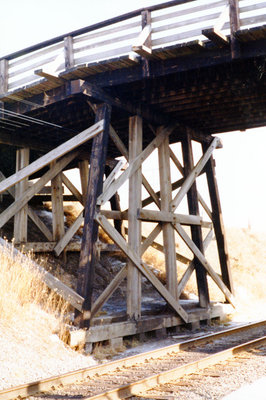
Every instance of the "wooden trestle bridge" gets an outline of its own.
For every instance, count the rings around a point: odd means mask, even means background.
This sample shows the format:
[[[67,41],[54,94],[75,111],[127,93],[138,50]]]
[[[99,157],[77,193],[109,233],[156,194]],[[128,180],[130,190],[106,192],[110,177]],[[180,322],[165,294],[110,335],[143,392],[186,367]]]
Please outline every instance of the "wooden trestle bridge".
[[[58,256],[63,252],[80,250],[77,294],[49,275],[50,287],[57,287],[77,310],[76,316],[81,327],[90,328],[86,333],[88,341],[97,341],[180,324],[212,318],[221,314],[221,309],[210,299],[207,276],[213,280],[222,292],[226,303],[234,304],[233,288],[215,171],[214,150],[221,147],[221,141],[212,134],[265,126],[266,120],[265,94],[266,74],[266,2],[259,0],[173,0],[166,3],[135,11],[67,34],[9,55],[0,60],[0,167],[1,173],[0,194],[10,200],[0,215],[0,229],[13,217],[15,246],[39,252],[52,251]],[[107,251],[118,247],[129,260],[97,299],[92,303],[94,265],[100,251]],[[160,315],[143,315],[141,308],[141,276],[148,280],[169,306],[168,311]],[[162,231],[165,258],[166,286],[162,284],[142,259],[143,253],[151,246]],[[96,314],[125,279],[127,280],[126,316],[97,319]],[[49,197],[52,202],[53,224],[51,231],[32,207],[32,202],[48,182],[52,183]],[[73,198],[84,206],[84,210],[66,231],[64,223],[64,200],[63,185],[69,189]],[[160,191],[155,191],[142,172],[142,164],[156,148],[158,153]],[[180,299],[180,295],[195,270],[199,301],[192,310]],[[176,250],[176,235],[180,236],[194,255],[182,277],[177,275],[177,264],[185,260]],[[221,272],[217,274],[203,253],[214,234],[217,242]],[[73,167],[79,167],[82,186],[81,193],[63,172]],[[209,190],[210,207],[197,191],[197,179],[205,175]],[[29,240],[28,217],[43,234],[44,241],[36,243]],[[121,211],[117,191],[128,180],[128,208]],[[193,140],[201,144],[202,156],[196,164],[193,159]],[[99,225],[115,244],[100,243],[98,237]],[[154,227],[148,236],[143,236],[141,221],[152,222]],[[178,169],[181,178],[172,183],[170,173],[170,162]],[[179,160],[169,144],[181,143],[183,160]],[[84,222],[82,244],[75,242],[74,234]],[[186,197],[188,202],[188,216],[179,212],[180,203]],[[127,159],[127,168],[121,169],[120,155]],[[148,193],[146,199],[141,196],[142,185]],[[108,201],[112,209],[107,210],[103,207]],[[184,229],[184,225],[190,226],[190,234]],[[127,220],[127,234],[122,226]]]

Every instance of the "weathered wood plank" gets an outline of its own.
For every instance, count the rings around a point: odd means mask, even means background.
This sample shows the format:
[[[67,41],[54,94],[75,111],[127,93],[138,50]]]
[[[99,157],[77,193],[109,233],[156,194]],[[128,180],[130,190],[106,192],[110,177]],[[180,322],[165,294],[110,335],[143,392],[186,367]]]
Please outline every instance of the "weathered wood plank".
[[[84,204],[82,195],[76,187],[68,178],[63,172],[62,174],[62,181],[63,183],[70,191],[81,204]]]
[[[207,275],[206,271],[197,258],[195,258],[194,261],[199,299],[199,303],[200,307],[204,308],[208,308],[210,303],[209,292],[208,288]],[[190,173],[194,167],[192,144],[191,138],[188,131],[186,138],[182,140],[182,146],[184,165],[184,173],[185,179]],[[199,216],[199,210],[197,190],[196,181],[194,181],[187,193],[187,200],[188,204],[189,214]],[[199,226],[191,226],[191,236],[192,240],[202,253],[204,253],[204,250],[201,227]]]
[[[177,157],[171,148],[170,149],[170,156],[175,165],[181,174],[184,175],[184,169],[180,162],[179,161]]]
[[[40,219],[33,209],[29,206],[28,207],[28,215],[30,218],[38,228],[43,234],[46,238],[47,240],[51,241],[53,240],[53,236],[51,232],[48,228],[46,224]]]
[[[97,198],[102,191],[104,170],[107,150],[109,132],[110,118],[111,111],[109,105],[103,104],[98,109],[96,113],[96,126],[99,120],[103,120],[103,130],[94,138],[92,146],[90,161],[90,166],[85,207],[84,224],[78,274],[78,284],[77,289],[78,293],[84,297],[83,310],[86,314],[77,317],[81,317],[81,324],[85,327],[89,328],[90,324],[90,317],[86,319],[85,315],[90,314],[92,305],[92,294],[95,268],[96,250],[96,244],[98,232],[98,224],[95,223],[94,216],[96,209],[96,204]]]
[[[196,165],[189,174],[186,178],[179,191],[175,197],[172,201],[172,211],[174,211],[178,206],[181,202],[184,197],[187,193],[190,188],[193,184],[197,177],[200,173],[206,164],[215,148],[219,142],[219,139],[215,137],[212,142],[209,146],[206,151]]]
[[[45,223],[41,220],[32,208],[28,205],[28,215],[34,223],[49,241],[52,241],[53,239],[52,233],[50,231],[47,227]],[[14,199],[15,197],[15,192],[14,187],[12,187],[7,190]],[[0,181],[4,180],[6,178],[2,172],[1,170],[0,172]]]
[[[100,133],[103,129],[103,121],[99,121],[91,127],[85,130],[69,140],[33,162],[28,166],[24,168],[20,171],[14,174],[9,177],[4,181],[0,183],[0,193],[1,193],[22,180],[38,171],[45,166],[56,160],[72,150],[73,150],[90,139],[91,139]]]
[[[227,287],[219,276],[213,269],[202,253],[195,244],[190,238],[180,224],[176,223],[174,225],[177,232],[187,245],[194,254],[195,256],[201,263],[207,271],[211,277],[224,294],[226,299],[235,307],[235,300],[233,294],[229,291]]]
[[[155,239],[158,235],[161,232],[162,228],[161,224],[158,224],[150,234],[148,237],[142,235],[142,240],[143,242],[141,246],[141,254],[142,256],[149,246],[150,246],[162,253],[164,254],[164,246],[158,242],[155,241]],[[176,253],[176,260],[181,262],[185,264],[190,264],[191,260],[184,256],[178,253]],[[126,231],[127,233],[127,229],[126,227]]]
[[[28,206],[27,204],[22,208],[15,214],[14,219],[14,237],[15,243],[27,242],[28,222]],[[30,154],[29,148],[24,148],[16,150],[16,170],[17,172],[29,164]],[[16,184],[15,189],[15,201],[23,195],[23,193],[27,190],[28,186],[28,181],[26,178],[25,180]]]
[[[216,237],[218,251],[222,274],[223,281],[230,291],[234,293],[233,281],[231,271],[229,256],[227,247],[226,236],[223,220],[219,192],[217,183],[215,167],[215,162],[212,156],[206,165],[206,172],[212,208],[212,219]],[[203,144],[204,151],[207,147]]]
[[[174,126],[167,128],[163,128],[156,138],[145,148],[139,156],[135,158],[135,160],[131,162],[128,168],[112,183],[104,193],[101,194],[97,200],[97,204],[102,205],[112,197],[118,190],[130,177],[139,167],[152,152],[161,144],[165,137],[170,135],[174,128]]]
[[[90,318],[93,318],[102,307],[107,301],[125,278],[126,278],[127,274],[127,266],[125,266],[121,268],[121,269],[110,283],[104,290],[96,300],[93,304],[91,311],[91,315]]]
[[[157,211],[153,210],[139,209],[137,216],[137,218],[138,218],[142,220],[154,222],[169,222],[167,223],[177,222],[183,225],[201,225],[203,221],[202,219],[203,218],[198,215],[189,215],[173,213],[166,211]]]
[[[82,203],[84,206],[86,202],[87,190],[89,173],[89,165],[88,160],[83,160],[78,163],[79,169],[80,179],[81,185],[82,199],[83,199]]]
[[[110,126],[110,136],[112,139],[114,143],[123,156],[128,160],[128,151],[126,147],[117,134],[112,126]],[[157,206],[160,207],[160,201],[158,196],[154,191],[149,183],[146,178],[142,175],[142,181],[143,185]]]
[[[83,210],[82,210],[79,215],[76,219],[68,229],[65,234],[61,237],[54,248],[54,252],[58,257],[67,246],[77,231],[80,227],[84,220],[83,215]]]
[[[195,266],[194,265],[194,261],[192,260],[189,264],[186,270],[183,275],[178,284],[178,291],[180,295],[183,291],[194,270]],[[203,247],[205,252],[211,241],[214,235],[213,229],[211,229],[207,235],[203,242]]]
[[[155,276],[150,270],[147,265],[140,260],[130,248],[127,243],[121,235],[117,232],[103,215],[98,215],[94,218],[98,223],[109,236],[119,247],[123,252],[135,265],[139,270],[151,283],[158,292],[166,301],[177,313],[185,322],[188,321],[188,316],[184,309],[180,305],[163,285]]]
[[[0,96],[8,91],[8,60],[4,59],[1,59],[0,62]]]
[[[129,206],[128,211],[128,244],[140,260],[141,230],[141,221],[137,219],[138,210],[141,206],[141,188],[142,184],[141,163],[138,169],[130,176],[129,181],[128,202]],[[128,264],[127,285],[127,314],[129,318],[138,319],[141,315],[141,274],[133,263],[129,260]],[[138,116],[134,116],[129,119],[129,165],[142,153],[142,140],[143,136],[142,119]]]
[[[153,230],[149,235],[150,236],[144,238],[142,235],[142,239],[143,241],[140,250],[141,257],[143,255],[150,245],[151,246],[154,242],[154,241],[156,238],[160,233],[162,229],[162,224],[157,224],[155,228]]]
[[[163,234],[163,241],[165,256],[166,279],[167,287],[173,298],[178,299],[177,274],[176,255],[176,251],[174,230],[172,224],[167,222],[163,222],[162,226]],[[167,136],[158,148],[159,173],[160,179],[160,187],[161,209],[161,214],[166,213],[168,214],[171,210],[172,193],[171,188],[170,156],[169,145],[169,139]]]
[[[210,219],[212,220],[212,212],[203,198],[199,192],[198,190],[197,194],[199,202],[203,208]]]
[[[229,39],[222,33],[216,28],[209,28],[211,29],[206,29],[202,31],[203,32],[201,33],[218,46],[221,47],[228,45],[229,45]]]
[[[72,68],[74,65],[74,58],[73,41],[73,37],[71,36],[66,36],[64,39],[64,52],[65,64],[65,68],[66,70]]]
[[[52,168],[48,171],[33,185],[21,196],[4,211],[2,213],[0,216],[0,228],[12,217],[23,207],[24,207],[33,196],[40,191],[42,187],[67,166],[79,153],[75,152],[69,154],[65,156],[57,162],[55,164]]]
[[[54,177],[51,181],[51,192],[52,208],[52,212],[53,220],[52,218],[53,232],[53,240],[56,241],[60,240],[64,235],[65,231],[64,222],[64,218],[63,195],[63,191],[62,180],[61,171],[59,174]]]

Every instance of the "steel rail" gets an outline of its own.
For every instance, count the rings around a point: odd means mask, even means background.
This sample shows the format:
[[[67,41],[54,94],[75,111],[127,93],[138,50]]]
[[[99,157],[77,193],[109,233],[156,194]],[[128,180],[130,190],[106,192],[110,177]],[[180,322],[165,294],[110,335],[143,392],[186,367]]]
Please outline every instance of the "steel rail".
[[[119,400],[142,394],[158,385],[168,383],[189,374],[193,374],[201,370],[227,360],[232,357],[234,357],[241,352],[256,348],[266,344],[266,336],[245,343],[219,352],[194,362],[189,363],[179,367],[156,374],[138,381],[134,382],[95,396],[87,397],[83,397],[83,400]]]
[[[90,378],[91,378],[97,374],[102,375],[114,371],[118,368],[129,367],[134,365],[137,363],[143,363],[149,359],[162,357],[168,354],[186,350],[192,346],[199,346],[214,341],[223,337],[254,329],[261,328],[266,325],[266,320],[256,322],[243,325],[233,328],[227,329],[217,333],[206,335],[188,340],[175,344],[158,349],[132,356],[122,359],[91,367],[89,367],[66,373],[41,380],[5,389],[0,391],[0,400],[10,400],[18,397],[23,398],[41,392],[49,391],[53,387],[70,384]],[[198,364],[201,361],[197,361]]]

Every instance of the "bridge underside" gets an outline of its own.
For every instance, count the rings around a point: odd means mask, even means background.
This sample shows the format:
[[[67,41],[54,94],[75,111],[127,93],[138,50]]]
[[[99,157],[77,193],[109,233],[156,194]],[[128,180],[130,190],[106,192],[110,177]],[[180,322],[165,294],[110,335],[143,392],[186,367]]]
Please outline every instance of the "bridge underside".
[[[0,192],[15,199],[0,215],[1,228],[14,216],[14,236],[16,245],[36,251],[54,251],[57,256],[67,251],[80,250],[77,296],[72,296],[65,287],[62,292],[76,309],[76,322],[86,329],[94,324],[94,318],[123,281],[127,280],[126,312],[119,320],[119,325],[104,335],[105,326],[86,340],[95,341],[136,332],[136,324],[143,325],[140,331],[178,325],[180,321],[191,322],[216,316],[210,297],[207,277],[215,282],[228,303],[234,304],[232,281],[215,171],[214,150],[221,147],[221,142],[213,134],[264,126],[266,122],[266,32],[265,27],[237,33],[238,51],[235,55],[230,44],[209,42],[206,46],[194,42],[156,52],[148,58],[142,57],[136,61],[123,57],[106,62],[70,68],[56,77],[42,70],[35,72],[44,78],[39,83],[1,96],[0,166],[1,174]],[[93,303],[93,284],[95,264],[101,251],[112,251],[120,249],[128,261]],[[142,279],[143,275],[169,307],[167,316],[144,318],[142,308]],[[51,182],[51,193],[48,197],[53,206],[53,226],[51,232],[35,213],[31,203],[47,182]],[[165,255],[166,285],[162,284],[142,258],[149,247],[158,245]],[[63,184],[70,190],[72,198],[84,205],[84,211],[66,231],[64,224],[64,203]],[[159,191],[153,189],[142,173],[142,164],[156,148],[158,152]],[[197,276],[198,303],[191,311],[179,298],[193,273]],[[214,236],[216,240],[221,270],[216,272],[203,254]],[[28,241],[27,222],[29,216],[44,236],[43,242],[33,244]],[[81,175],[82,193],[65,177],[64,170],[78,166]],[[121,210],[117,194],[124,182],[128,182],[128,207]],[[206,202],[198,192],[196,179],[204,175],[209,191],[209,198]],[[176,237],[180,237],[192,253],[191,260],[176,251]],[[112,244],[100,243],[98,237],[99,226],[108,234]],[[194,162],[193,141],[200,143],[202,153],[198,163]],[[171,146],[174,142],[181,144],[182,160],[178,159]],[[179,204],[187,197],[188,215],[178,212]],[[76,232],[84,222],[82,243],[73,240]],[[171,180],[170,167],[172,163],[180,175],[177,181]],[[144,221],[152,227],[146,237],[142,230]],[[117,159],[121,155],[127,162],[127,169]],[[180,277],[178,263],[185,265],[185,270]],[[29,184],[31,178],[38,178],[38,182]],[[110,201],[111,211],[103,208]],[[161,243],[156,243],[156,237],[161,234]],[[147,197],[141,196],[143,186]]]

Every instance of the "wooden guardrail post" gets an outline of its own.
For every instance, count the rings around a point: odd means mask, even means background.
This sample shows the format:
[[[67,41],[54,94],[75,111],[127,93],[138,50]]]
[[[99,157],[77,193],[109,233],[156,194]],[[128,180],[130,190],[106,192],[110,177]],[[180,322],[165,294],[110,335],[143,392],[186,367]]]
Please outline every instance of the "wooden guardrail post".
[[[240,55],[240,45],[236,37],[235,36],[235,32],[239,30],[240,28],[239,4],[239,0],[229,0],[229,9],[230,21],[231,41],[231,50],[232,58],[238,58]]]
[[[68,36],[64,38],[64,50],[65,64],[65,68],[66,70],[72,68],[74,65],[74,59],[73,42],[73,38],[72,36]]]
[[[66,36],[64,39],[64,52],[65,66],[65,70],[72,69],[70,68],[74,67],[74,58],[73,41],[73,37],[71,36]],[[71,82],[66,82],[66,89],[67,93],[71,94]]]
[[[4,59],[0,60],[0,96],[8,91],[8,60]],[[4,103],[0,101],[0,108],[3,109],[4,107]],[[2,110],[0,110],[0,117],[1,119],[4,115]]]

